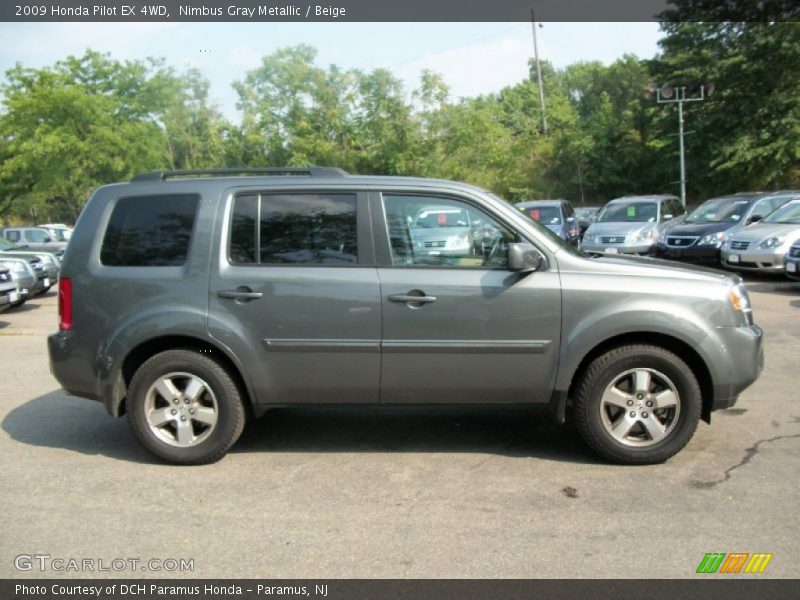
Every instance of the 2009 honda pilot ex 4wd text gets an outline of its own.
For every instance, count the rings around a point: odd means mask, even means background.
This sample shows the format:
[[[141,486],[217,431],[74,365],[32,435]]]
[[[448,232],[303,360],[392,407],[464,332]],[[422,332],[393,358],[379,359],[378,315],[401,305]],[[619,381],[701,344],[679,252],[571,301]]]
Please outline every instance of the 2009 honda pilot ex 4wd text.
[[[522,404],[543,407],[561,422],[569,408],[586,443],[610,461],[641,464],[663,461],[681,449],[712,410],[733,406],[739,394],[757,378],[763,365],[762,332],[753,322],[748,296],[737,276],[643,258],[586,256],[490,193],[468,185],[427,179],[350,176],[338,169],[312,168],[235,171],[149,173],[96,191],[78,221],[64,259],[59,293],[60,331],[48,337],[51,369],[67,393],[102,401],[112,416],[127,414],[133,433],[148,450],[170,462],[198,464],[219,460],[240,436],[247,416],[259,416],[272,407],[303,404],[332,405]]]

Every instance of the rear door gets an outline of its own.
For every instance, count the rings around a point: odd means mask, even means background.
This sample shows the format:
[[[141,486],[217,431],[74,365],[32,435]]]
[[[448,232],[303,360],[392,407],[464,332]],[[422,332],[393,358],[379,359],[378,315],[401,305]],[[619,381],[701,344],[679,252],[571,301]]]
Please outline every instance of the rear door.
[[[371,195],[383,317],[381,403],[548,403],[556,372],[561,319],[561,293],[558,273],[553,258],[546,269],[524,276],[507,270],[507,244],[520,239],[514,229],[481,207],[474,199],[447,194],[388,191]],[[421,249],[414,244],[411,228],[415,216],[429,207],[444,208],[470,213],[470,230],[441,221],[437,236],[427,236],[432,245]]]
[[[366,193],[339,189],[278,190],[258,190],[233,193],[220,206],[221,235],[217,235],[210,280],[209,327],[211,334],[232,349],[245,364],[260,403],[281,404],[308,403],[377,403],[380,371],[380,296],[369,227]]]

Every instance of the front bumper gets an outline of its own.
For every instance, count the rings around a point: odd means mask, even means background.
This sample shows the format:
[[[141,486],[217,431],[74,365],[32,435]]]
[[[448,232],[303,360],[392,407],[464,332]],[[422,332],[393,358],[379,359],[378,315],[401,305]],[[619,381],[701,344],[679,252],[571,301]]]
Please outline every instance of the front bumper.
[[[14,274],[14,280],[17,285],[17,288],[20,294],[20,299],[27,299],[35,295],[37,280],[32,276],[27,274],[23,275]]]
[[[712,245],[695,245],[690,247],[680,248],[676,248],[663,244],[658,244],[656,253],[659,258],[705,264],[718,264],[720,259],[720,249]]]
[[[785,259],[785,272],[788,277],[793,280],[800,281],[800,258],[791,258],[789,257]]]
[[[717,410],[731,407],[735,404],[740,393],[757,380],[764,366],[763,330],[755,325],[747,327],[729,327],[717,329],[717,335],[728,364],[727,375],[721,373],[715,378],[714,391],[714,400],[711,409]]]
[[[754,271],[766,273],[783,273],[785,268],[784,259],[786,250],[779,251],[775,250],[765,250],[759,251],[747,250],[739,252],[729,249],[723,249],[721,252],[721,264],[726,268],[733,270],[737,270]]]

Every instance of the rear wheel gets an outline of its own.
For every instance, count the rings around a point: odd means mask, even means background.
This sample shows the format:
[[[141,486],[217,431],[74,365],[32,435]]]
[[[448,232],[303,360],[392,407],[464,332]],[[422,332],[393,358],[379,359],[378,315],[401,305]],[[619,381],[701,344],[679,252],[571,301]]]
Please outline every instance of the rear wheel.
[[[662,462],[675,454],[687,444],[697,427],[702,407],[702,397],[696,378],[687,364],[674,354],[660,347],[644,345],[630,345],[611,350],[593,361],[578,382],[575,403],[575,420],[582,437],[598,454],[614,462],[625,464],[649,464]]]
[[[214,462],[222,458],[239,437],[243,429],[245,416],[240,392],[227,370],[213,359],[190,350],[170,350],[154,356],[148,360],[136,371],[128,391],[127,410],[128,419],[133,432],[145,448],[161,458],[177,464],[202,464]]]

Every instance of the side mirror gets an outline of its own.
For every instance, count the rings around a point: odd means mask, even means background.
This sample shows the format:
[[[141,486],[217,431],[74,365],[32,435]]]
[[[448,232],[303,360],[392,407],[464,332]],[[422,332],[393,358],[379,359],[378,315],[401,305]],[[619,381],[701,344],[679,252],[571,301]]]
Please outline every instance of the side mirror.
[[[748,219],[746,224],[748,225],[759,221],[762,220],[763,216],[761,215],[753,215]]]
[[[674,215],[670,214],[667,214],[663,215],[663,220],[665,221],[670,220],[674,218]]]
[[[508,270],[518,272],[525,274],[538,271],[544,262],[544,257],[535,247],[527,243],[512,243],[508,245]]]

